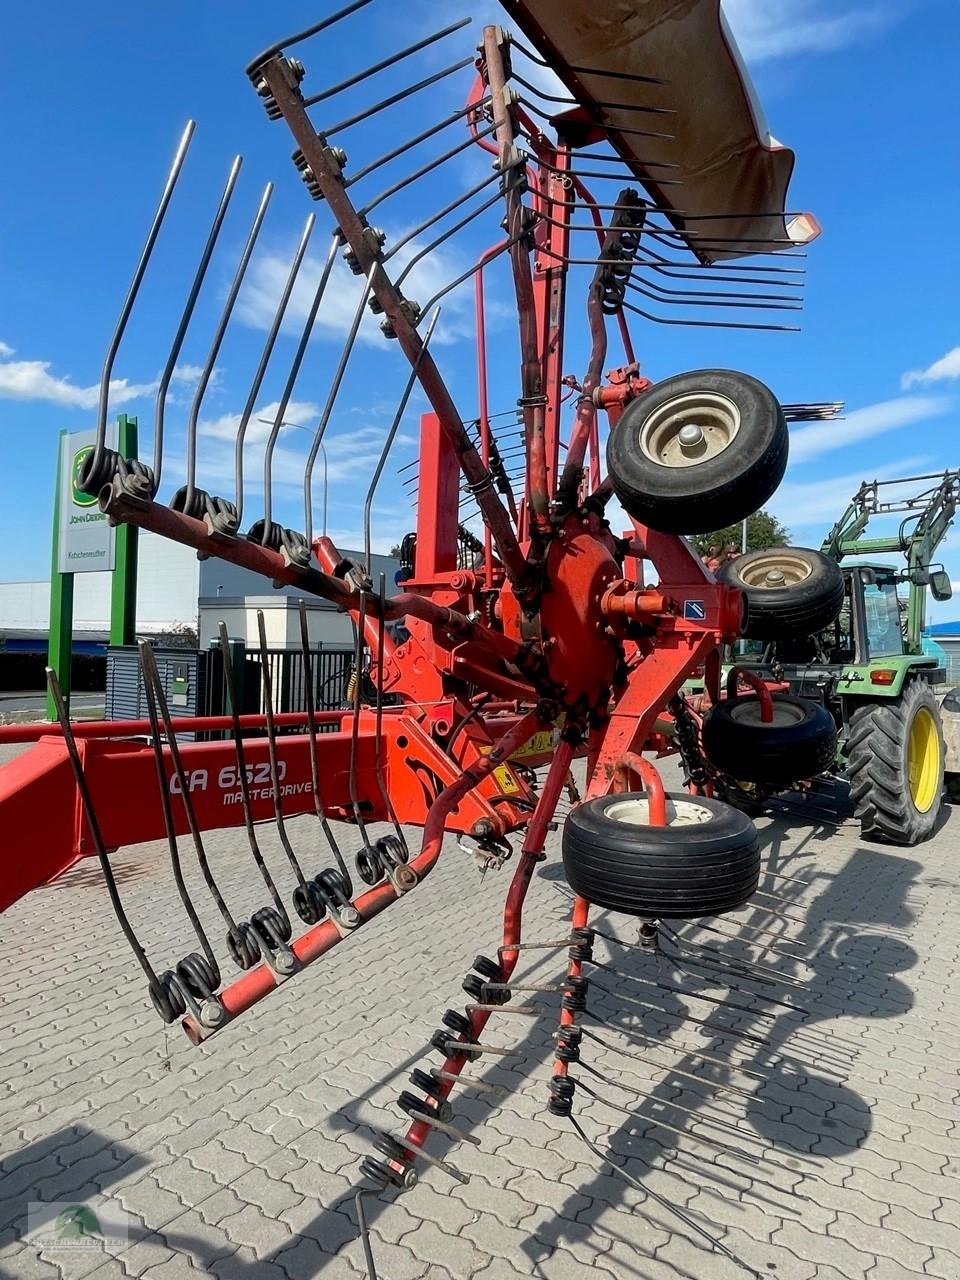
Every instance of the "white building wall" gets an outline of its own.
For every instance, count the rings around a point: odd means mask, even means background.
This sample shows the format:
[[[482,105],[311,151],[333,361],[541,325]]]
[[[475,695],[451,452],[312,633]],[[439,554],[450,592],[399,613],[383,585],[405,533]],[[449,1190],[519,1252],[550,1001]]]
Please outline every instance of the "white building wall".
[[[199,563],[193,550],[164,538],[142,531],[139,540],[139,563],[137,593],[137,626],[142,631],[159,632],[178,624],[197,626],[199,583]],[[0,628],[44,630],[49,626],[50,582],[42,580],[29,582],[0,582]],[[109,630],[111,574],[98,572],[76,574],[74,580],[74,628],[76,632]]]

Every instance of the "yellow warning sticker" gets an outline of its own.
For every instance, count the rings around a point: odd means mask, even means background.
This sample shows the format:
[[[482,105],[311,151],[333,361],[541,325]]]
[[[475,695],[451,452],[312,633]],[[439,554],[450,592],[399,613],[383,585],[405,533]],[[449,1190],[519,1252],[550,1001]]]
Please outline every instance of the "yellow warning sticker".
[[[537,732],[509,758],[514,759],[521,759],[546,754],[553,750],[559,737],[559,732],[550,729]]]
[[[507,765],[501,765],[495,767],[492,772],[502,794],[509,795],[515,795],[521,793],[521,788],[512,771]]]

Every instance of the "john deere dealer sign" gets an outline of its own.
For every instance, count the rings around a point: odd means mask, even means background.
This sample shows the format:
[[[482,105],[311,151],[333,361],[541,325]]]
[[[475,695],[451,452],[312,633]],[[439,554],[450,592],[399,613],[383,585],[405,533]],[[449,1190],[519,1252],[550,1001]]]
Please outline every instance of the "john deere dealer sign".
[[[78,486],[79,473],[95,442],[95,430],[62,435],[59,472],[59,572],[71,573],[113,570],[114,564],[115,532],[99,509],[96,498],[83,493]],[[115,425],[107,431],[106,448],[117,449],[117,429]]]

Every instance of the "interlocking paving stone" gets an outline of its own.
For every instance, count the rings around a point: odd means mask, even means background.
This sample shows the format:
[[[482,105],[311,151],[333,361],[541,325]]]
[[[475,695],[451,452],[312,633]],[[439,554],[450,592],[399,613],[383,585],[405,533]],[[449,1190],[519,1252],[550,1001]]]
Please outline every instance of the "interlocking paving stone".
[[[661,993],[649,984],[656,958],[621,945],[598,943],[597,950],[622,972],[595,974],[611,993],[592,996],[606,1017],[653,1038],[645,1043],[597,1026],[609,1049],[590,1044],[583,1057],[625,1088],[582,1078],[635,1117],[580,1094],[578,1115],[592,1140],[642,1185],[631,1187],[585,1147],[565,1119],[544,1114],[552,1057],[552,1018],[494,1017],[483,1039],[517,1048],[517,1056],[471,1063],[469,1073],[508,1089],[504,1096],[454,1089],[454,1123],[481,1138],[479,1148],[434,1134],[427,1147],[470,1177],[467,1187],[424,1165],[416,1189],[365,1201],[382,1280],[583,1280],[593,1271],[600,1280],[723,1280],[744,1274],[671,1212],[674,1204],[759,1271],[787,1280],[908,1280],[918,1274],[960,1280],[960,1074],[960,888],[955,879],[958,816],[951,813],[932,842],[899,852],[863,843],[850,821],[836,830],[792,817],[758,821],[765,866],[808,882],[765,880],[798,921],[776,921],[760,898],[736,919],[799,941],[804,963],[764,956],[804,983],[785,994],[797,1011],[768,1004],[769,1019],[696,1001],[691,994],[723,995],[716,984],[669,967],[664,977],[687,994]],[[96,867],[84,866],[12,908],[0,936],[0,1280],[70,1280],[71,1272],[39,1256],[25,1240],[27,1200],[111,1195],[131,1213],[131,1243],[84,1274],[174,1280],[206,1274],[229,1280],[352,1280],[365,1275],[352,1194],[376,1129],[404,1130],[395,1101],[446,1007],[462,1007],[461,981],[476,952],[495,953],[508,871],[482,879],[451,839],[430,883],[198,1049],[155,1019],[106,903]],[[190,949],[164,846],[123,851],[114,858],[131,914],[166,965]],[[549,859],[531,885],[526,931],[531,940],[563,937],[567,908],[553,834]],[[236,832],[210,832],[207,851],[227,894],[248,912],[261,904],[239,856]],[[554,984],[563,973],[564,952],[522,952],[516,981]],[[692,1141],[696,1132],[772,1158],[757,1165]],[[633,922],[596,912],[597,925],[628,943],[637,939]],[[721,1027],[769,1037],[773,1048],[717,1035]],[[513,1001],[556,1010],[555,994],[516,994]],[[702,1123],[705,1114],[746,1125],[741,1137]],[[314,836],[307,818],[288,824],[297,849]],[[743,958],[742,944],[712,936],[707,945]],[[666,1011],[709,1022],[709,1036]],[[262,846],[275,861],[277,841],[265,826]],[[723,1086],[746,1088],[750,1103]],[[678,1107],[701,1109],[699,1122]]]

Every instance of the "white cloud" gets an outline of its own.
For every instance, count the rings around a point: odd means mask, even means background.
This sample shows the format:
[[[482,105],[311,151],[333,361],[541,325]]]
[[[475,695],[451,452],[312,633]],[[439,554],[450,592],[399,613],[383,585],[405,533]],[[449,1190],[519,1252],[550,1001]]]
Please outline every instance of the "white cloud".
[[[790,55],[831,52],[856,42],[890,20],[891,16],[875,3],[872,7],[845,4],[839,14],[837,0],[722,0],[724,13],[736,37],[738,45],[745,58],[755,63]]]
[[[266,254],[254,261],[237,305],[237,316],[253,328],[267,330],[271,325],[289,270],[289,260],[282,254]],[[314,324],[313,335],[343,342],[352,324],[365,281],[352,273],[338,254]],[[433,251],[414,265],[402,283],[403,295],[425,305],[438,292],[472,265],[444,248]],[[472,335],[472,282],[470,278],[441,300],[442,316],[431,343],[444,345]],[[308,254],[301,269],[286,312],[284,326],[299,332],[308,316],[325,260]],[[391,258],[386,269],[394,282],[425,245],[413,240]],[[377,318],[367,308],[358,333],[360,342],[383,343]],[[387,249],[403,237],[403,229],[388,234]]]
[[[837,476],[806,482],[788,481],[782,484],[767,505],[792,532],[814,526],[822,527],[823,534],[842,515],[851,498],[865,479],[891,479],[923,469],[932,462],[929,456],[914,455],[879,467],[871,467],[868,474],[862,469]]]
[[[88,410],[95,408],[99,399],[99,384],[88,386],[78,386],[67,377],[60,377],[50,372],[52,362],[43,360],[10,360],[13,349],[0,342],[0,399],[50,402],[64,407]],[[134,383],[125,378],[110,380],[110,401],[116,407],[156,393],[159,379],[144,384]],[[185,365],[175,367],[172,381],[183,384],[195,383],[201,371],[197,366]]]
[[[274,401],[255,409],[245,432],[245,445],[267,440],[279,407],[279,401]],[[225,414],[213,420],[201,420],[199,424],[200,434],[231,442],[235,441],[242,415],[237,412]],[[290,400],[284,414],[284,422],[294,426],[308,426],[317,421],[321,412],[320,406],[312,402],[302,402]]]
[[[909,371],[902,376],[901,384],[905,390],[917,385],[924,385],[936,382],[960,379],[960,345],[950,350],[943,356],[924,369]]]
[[[806,462],[818,457],[824,453],[851,445],[901,427],[928,420],[943,414],[953,405],[948,397],[930,396],[907,396],[882,402],[853,411],[841,420],[802,427],[791,432],[790,449],[790,463]]]

